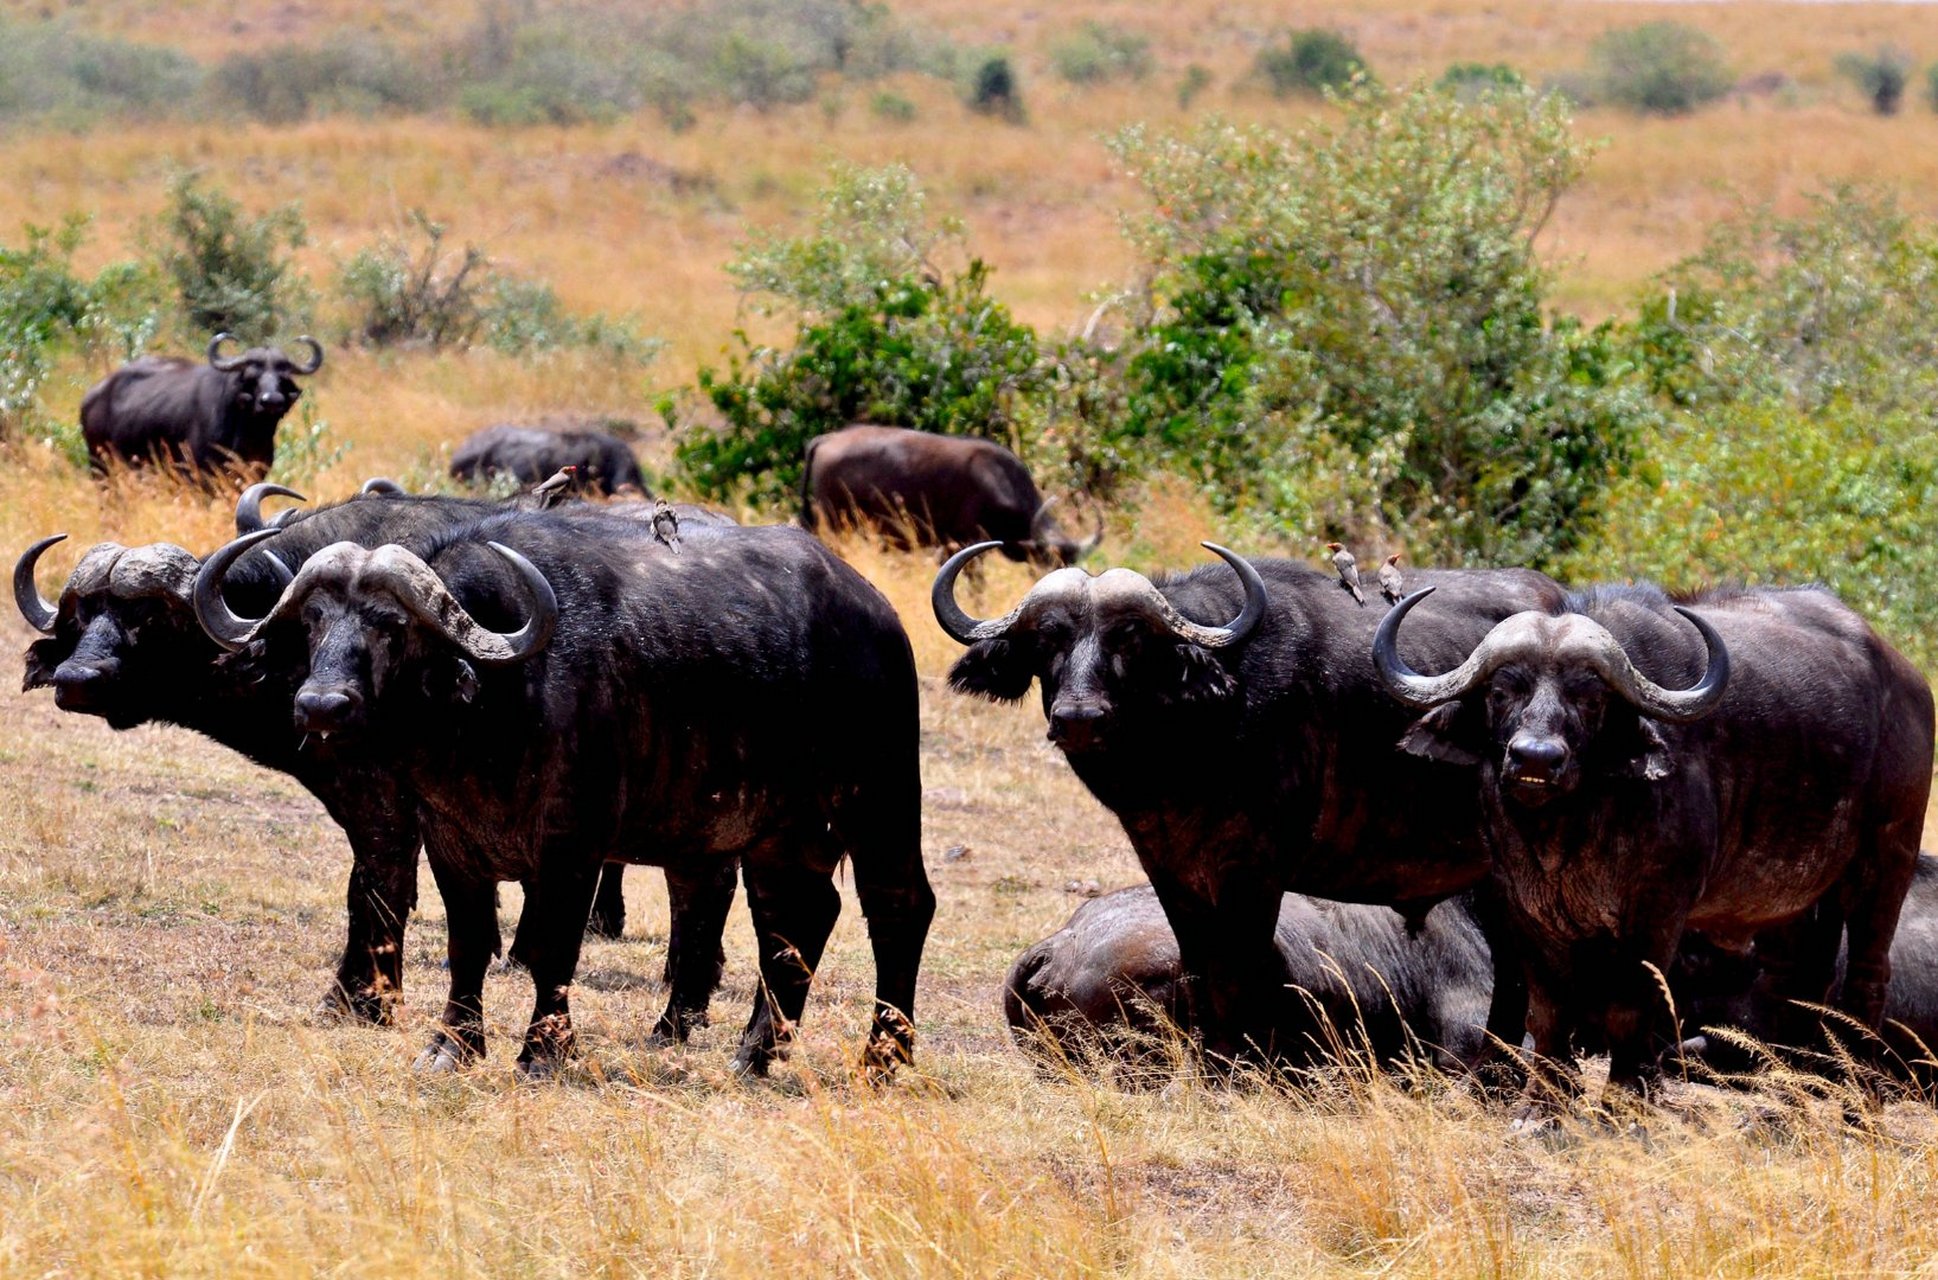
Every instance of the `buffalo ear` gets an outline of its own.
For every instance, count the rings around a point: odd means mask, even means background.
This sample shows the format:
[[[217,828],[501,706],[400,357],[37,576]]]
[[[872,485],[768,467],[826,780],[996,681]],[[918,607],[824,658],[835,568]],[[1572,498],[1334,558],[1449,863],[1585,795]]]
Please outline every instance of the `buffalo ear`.
[[[1467,710],[1464,700],[1455,700],[1432,709],[1413,723],[1400,738],[1399,747],[1407,753],[1460,766],[1479,766],[1484,758],[1485,748],[1476,729],[1477,716]]]
[[[1181,669],[1179,699],[1186,702],[1205,701],[1227,698],[1237,690],[1237,681],[1210,650],[1194,643],[1184,643],[1177,646],[1177,654]]]
[[[434,700],[452,699],[462,704],[470,704],[476,697],[480,688],[480,682],[475,670],[468,661],[458,658],[446,665],[435,665],[424,671],[422,682],[425,695]]]
[[[1632,717],[1632,733],[1618,737],[1615,746],[1616,771],[1624,775],[1652,782],[1667,778],[1674,770],[1673,750],[1655,721],[1640,715]]]
[[[1003,637],[982,640],[971,646],[953,666],[948,677],[951,688],[960,693],[971,694],[1002,702],[1015,702],[1028,693],[1035,671],[1024,648]]]
[[[22,687],[23,692],[52,685],[55,672],[63,659],[60,651],[63,647],[57,638],[49,638],[30,643],[25,656],[25,672]]]

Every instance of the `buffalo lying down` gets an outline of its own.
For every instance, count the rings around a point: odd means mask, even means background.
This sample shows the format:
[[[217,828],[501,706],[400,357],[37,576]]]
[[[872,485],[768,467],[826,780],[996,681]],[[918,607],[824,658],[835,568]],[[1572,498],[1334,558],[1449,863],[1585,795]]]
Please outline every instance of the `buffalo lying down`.
[[[567,466],[576,467],[580,487],[595,494],[611,494],[626,490],[646,491],[643,475],[631,448],[614,436],[591,430],[552,431],[499,424],[478,430],[461,443],[453,454],[449,470],[453,478],[481,485],[506,475],[525,487],[540,484]]]
[[[1490,953],[1462,898],[1433,907],[1416,933],[1390,908],[1337,903],[1288,893],[1281,902],[1275,938],[1289,987],[1277,1006],[1276,1043],[1290,1065],[1314,1065],[1333,1059],[1343,1046],[1389,1064],[1421,1051],[1445,1070],[1473,1065],[1480,1056],[1492,984]],[[1058,932],[1024,950],[1005,981],[1004,1010],[1013,1037],[1024,1047],[1082,1065],[1093,1048],[1137,1058],[1172,1026],[1188,1034],[1193,1027],[1178,947],[1154,890],[1142,885],[1084,902]]]
[[[324,352],[312,338],[298,339],[311,348],[311,359],[300,365],[276,347],[251,348],[235,356],[222,356],[219,349],[230,336],[222,333],[210,341],[205,365],[177,358],[143,357],[119,368],[89,390],[79,409],[83,434],[95,469],[104,469],[112,458],[136,465],[158,460],[173,462],[192,475],[209,476],[231,465],[248,478],[260,479],[273,461],[276,427],[303,392],[294,378],[315,373],[321,366]]]

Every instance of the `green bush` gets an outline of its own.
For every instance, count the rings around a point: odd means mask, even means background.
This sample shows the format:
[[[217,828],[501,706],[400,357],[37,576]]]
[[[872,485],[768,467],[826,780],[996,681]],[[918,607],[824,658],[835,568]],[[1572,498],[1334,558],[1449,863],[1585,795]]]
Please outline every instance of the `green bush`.
[[[1344,90],[1358,76],[1371,76],[1366,63],[1351,40],[1339,32],[1320,29],[1308,29],[1291,32],[1283,46],[1267,47],[1259,52],[1255,61],[1255,70],[1275,94],[1282,97],[1302,94],[1318,96],[1328,91]]]
[[[1732,83],[1719,44],[1708,34],[1674,21],[1657,21],[1634,27],[1609,31],[1596,38],[1590,46],[1590,66],[1585,86],[1591,99],[1646,113],[1681,115],[1724,95]]]
[[[904,96],[885,90],[875,94],[870,101],[870,112],[878,119],[889,123],[904,124],[912,122],[917,117],[917,109],[914,103]]]
[[[1210,87],[1213,78],[1211,72],[1201,64],[1193,63],[1187,67],[1178,85],[1176,95],[1177,104],[1180,109],[1188,109],[1204,91]]]
[[[200,65],[183,52],[82,33],[59,23],[31,24],[0,20],[0,120],[47,118],[67,124],[83,124],[103,116],[147,115],[158,110],[173,110],[194,95],[203,75]]]
[[[202,187],[196,174],[185,171],[170,183],[167,208],[150,232],[157,264],[174,287],[183,317],[193,329],[205,335],[228,331],[247,344],[268,340],[307,318],[310,305],[309,288],[288,254],[306,243],[306,227],[295,204],[250,219],[238,203],[218,189]]]
[[[1007,57],[1002,55],[991,55],[983,60],[975,69],[968,91],[967,101],[971,109],[979,114],[994,116],[1017,124],[1026,118],[1018,79]]]
[[[1927,100],[1934,110],[1938,110],[1938,64],[1934,64],[1927,69],[1926,92]]]
[[[239,114],[272,123],[287,123],[330,113],[368,114],[422,110],[436,102],[436,88],[425,68],[388,43],[367,35],[333,37],[317,47],[287,44],[259,52],[241,51],[225,57],[208,76],[207,91],[222,114]]]
[[[1072,84],[1093,85],[1119,80],[1143,80],[1154,68],[1148,38],[1091,20],[1086,22],[1076,31],[1052,43],[1049,50],[1052,66],[1061,78]]]
[[[1512,67],[1503,63],[1488,64],[1473,62],[1451,64],[1435,84],[1440,90],[1465,98],[1477,97],[1502,91],[1518,92],[1526,88],[1526,80]]]
[[[1874,111],[1880,115],[1895,115],[1899,109],[1910,78],[1912,63],[1910,55],[1903,49],[1887,45],[1870,54],[1846,53],[1839,56],[1835,64],[1838,73],[1855,84],[1869,100]]]
[[[1366,86],[1347,96],[1342,123],[1293,136],[1214,123],[1189,136],[1155,140],[1134,129],[1114,143],[1157,210],[1131,230],[1153,287],[1152,319],[1129,339],[1129,403],[1120,433],[1201,479],[1215,499],[1302,538],[1342,532],[1402,540],[1441,561],[1545,564],[1591,535],[1601,489],[1622,469],[1653,411],[1616,333],[1559,321],[1543,310],[1548,282],[1531,241],[1587,159],[1559,99],[1506,90],[1469,102],[1428,87],[1394,95]]]
[[[797,319],[792,341],[785,347],[756,345],[741,331],[726,371],[702,368],[698,388],[723,421],[719,428],[682,428],[675,457],[686,482],[703,495],[778,503],[791,500],[798,486],[804,447],[812,436],[859,421],[997,438],[1029,454],[1018,406],[1043,380],[1035,334],[987,294],[988,270],[976,259],[954,270],[936,261],[960,248],[955,226],[929,218],[921,188],[905,168],[838,171],[823,194],[817,227],[808,236],[755,242],[728,269],[765,310],[786,310]]]

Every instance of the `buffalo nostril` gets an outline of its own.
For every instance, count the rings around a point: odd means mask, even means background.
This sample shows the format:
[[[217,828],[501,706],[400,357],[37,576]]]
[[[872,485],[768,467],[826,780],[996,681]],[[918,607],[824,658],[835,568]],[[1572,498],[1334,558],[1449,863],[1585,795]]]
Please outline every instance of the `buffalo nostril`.
[[[1568,750],[1565,744],[1557,740],[1542,738],[1517,738],[1509,744],[1509,755],[1517,765],[1538,767],[1552,770],[1564,763],[1568,755]]]
[[[295,699],[298,726],[307,731],[326,731],[340,727],[347,722],[354,711],[358,701],[350,692],[338,690],[300,692]]]

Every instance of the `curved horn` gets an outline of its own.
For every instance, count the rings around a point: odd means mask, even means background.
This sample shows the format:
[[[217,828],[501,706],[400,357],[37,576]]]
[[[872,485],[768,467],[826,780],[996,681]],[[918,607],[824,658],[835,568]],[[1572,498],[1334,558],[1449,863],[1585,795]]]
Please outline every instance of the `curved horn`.
[[[1462,697],[1500,666],[1509,657],[1510,647],[1497,641],[1502,624],[1491,630],[1464,662],[1453,671],[1435,676],[1425,676],[1412,670],[1397,653],[1397,631],[1408,613],[1438,588],[1427,587],[1408,595],[1389,610],[1374,633],[1373,654],[1376,669],[1389,694],[1402,703],[1422,710]]]
[[[1238,616],[1225,626],[1208,626],[1186,620],[1159,594],[1166,621],[1177,635],[1205,648],[1226,647],[1243,639],[1264,616],[1268,600],[1263,580],[1252,565],[1242,557],[1224,547],[1203,541],[1201,546],[1225,560],[1237,574],[1245,590],[1245,602]]]
[[[1676,611],[1695,626],[1706,645],[1708,658],[1705,674],[1696,685],[1686,690],[1668,690],[1654,683],[1637,671],[1613,636],[1609,636],[1608,658],[1602,674],[1612,687],[1646,716],[1672,723],[1688,723],[1705,717],[1716,708],[1725,692],[1730,673],[1730,661],[1725,644],[1709,623],[1687,608],[1676,606]]]
[[[394,481],[384,477],[373,477],[366,480],[359,490],[359,496],[405,496],[405,490]]]
[[[517,632],[497,633],[477,622],[457,600],[437,573],[422,559],[401,546],[388,545],[373,552],[366,574],[379,576],[400,602],[475,660],[489,664],[506,664],[526,660],[548,644],[560,614],[556,595],[542,572],[516,550],[495,541],[486,544],[511,564],[519,576],[528,600],[527,620]]]
[[[23,617],[37,631],[43,634],[53,634],[57,611],[40,596],[34,578],[36,563],[46,549],[65,539],[67,535],[63,533],[44,538],[31,545],[20,557],[15,565],[13,582],[16,604]]]
[[[307,365],[297,365],[292,368],[297,375],[307,375],[316,373],[322,366],[324,357],[323,350],[318,342],[312,337],[308,335],[303,335],[295,339],[297,343],[309,345],[313,357]]]
[[[222,595],[223,582],[232,563],[255,546],[280,534],[280,528],[268,528],[249,533],[225,545],[210,556],[197,573],[193,593],[193,603],[197,619],[210,638],[223,648],[232,651],[239,649],[249,640],[250,634],[261,619],[245,619],[234,613]],[[276,564],[285,574],[289,570],[278,559]]]
[[[221,357],[218,353],[220,346],[225,342],[234,340],[234,335],[227,332],[217,333],[210,341],[207,350],[207,359],[211,367],[223,372],[232,371],[240,367],[243,362],[243,356]]]
[[[301,502],[308,501],[304,496],[289,488],[273,483],[263,482],[249,486],[243,493],[238,501],[235,512],[235,527],[238,536],[259,531],[266,527],[261,511],[261,502],[267,496],[286,496]]]
[[[1084,496],[1087,504],[1091,507],[1095,518],[1095,530],[1091,537],[1080,543],[1078,547],[1078,555],[1079,559],[1092,553],[1101,545],[1105,535],[1105,520],[1102,506],[1092,497],[1086,493]]]
[[[931,602],[938,623],[947,635],[966,646],[1002,635],[1014,622],[1021,607],[999,620],[979,620],[966,613],[955,600],[954,588],[957,577],[969,563],[1003,543],[992,540],[973,544],[956,553],[942,566],[932,587]]]

